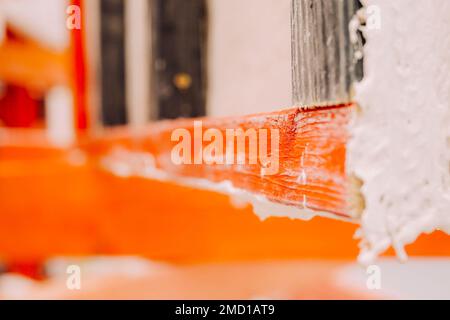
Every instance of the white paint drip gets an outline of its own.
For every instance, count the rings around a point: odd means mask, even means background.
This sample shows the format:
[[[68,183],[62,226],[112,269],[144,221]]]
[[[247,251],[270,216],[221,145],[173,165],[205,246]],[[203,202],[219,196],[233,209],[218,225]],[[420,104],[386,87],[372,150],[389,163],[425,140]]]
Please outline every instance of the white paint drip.
[[[306,185],[307,183],[307,176],[305,170],[306,169],[302,169],[300,174],[297,180],[297,182],[301,183],[302,185]]]
[[[118,176],[123,178],[135,176],[165,182],[174,182],[178,184],[199,189],[217,192],[222,194],[229,195],[231,203],[238,208],[244,208],[247,204],[251,204],[255,213],[261,220],[265,220],[270,217],[286,217],[291,219],[310,220],[316,216],[320,216],[337,219],[334,215],[329,213],[314,211],[308,208],[306,195],[304,195],[301,207],[294,207],[271,201],[264,196],[253,193],[234,187],[231,181],[224,181],[216,183],[205,179],[180,177],[170,174],[155,167],[155,158],[150,153],[129,151],[122,148],[115,148],[109,155],[104,157],[101,161],[103,168]],[[344,217],[340,219],[347,221]]]

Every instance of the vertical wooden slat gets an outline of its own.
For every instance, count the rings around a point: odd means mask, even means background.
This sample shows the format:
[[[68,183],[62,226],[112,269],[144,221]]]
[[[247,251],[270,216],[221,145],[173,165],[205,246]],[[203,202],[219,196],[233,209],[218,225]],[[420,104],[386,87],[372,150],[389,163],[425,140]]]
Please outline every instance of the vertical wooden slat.
[[[351,88],[354,81],[361,77],[361,65],[355,58],[354,46],[350,42],[349,24],[354,14],[359,7],[359,0],[292,0],[292,61],[293,103],[298,106],[322,106],[351,102]]]

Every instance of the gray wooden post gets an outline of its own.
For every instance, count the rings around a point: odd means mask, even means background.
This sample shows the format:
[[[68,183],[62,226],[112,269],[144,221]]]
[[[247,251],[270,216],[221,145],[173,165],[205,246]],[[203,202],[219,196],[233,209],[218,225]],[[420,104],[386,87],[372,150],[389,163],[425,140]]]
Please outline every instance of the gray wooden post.
[[[292,10],[291,14],[292,26],[292,71],[293,101],[294,105],[307,107],[331,105],[350,102],[352,98],[352,84],[362,77],[362,63],[355,58],[355,46],[350,43],[350,37],[349,24],[353,16],[360,7],[359,0],[292,0]]]

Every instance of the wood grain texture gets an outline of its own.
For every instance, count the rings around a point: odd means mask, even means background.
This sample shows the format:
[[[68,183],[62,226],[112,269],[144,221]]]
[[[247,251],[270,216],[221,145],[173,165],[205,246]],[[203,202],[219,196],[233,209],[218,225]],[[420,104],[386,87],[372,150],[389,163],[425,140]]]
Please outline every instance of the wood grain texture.
[[[353,82],[361,78],[362,74],[362,63],[355,58],[355,48],[350,41],[349,23],[359,6],[359,1],[355,0],[293,0],[291,17],[292,25],[292,65],[293,99],[294,104],[298,106],[334,105],[341,103],[347,103],[351,101],[351,89]]]
[[[95,149],[102,150],[101,154],[106,155],[119,145],[118,142],[122,140],[127,149],[147,153],[154,158],[156,168],[168,173],[175,182],[179,178],[190,178],[205,179],[214,183],[229,181],[236,188],[265,197],[274,202],[303,209],[309,209],[336,215],[336,217],[351,217],[347,202],[347,178],[345,172],[345,150],[347,139],[347,124],[353,110],[353,105],[343,105],[332,108],[322,108],[307,111],[297,108],[272,113],[250,116],[219,119],[206,118],[159,122],[150,126],[138,137],[130,137],[126,130],[110,132],[111,141],[102,140],[98,141],[103,147],[96,146]],[[227,129],[256,129],[279,130],[279,172],[273,175],[264,175],[262,163],[250,164],[248,160],[243,164],[175,164],[170,153],[179,142],[170,140],[172,133],[179,128],[187,129],[192,136],[191,146],[193,155],[196,142],[206,147],[210,142],[201,141],[202,137],[194,136],[194,121],[202,121],[203,132],[210,128],[219,129],[225,137]],[[249,159],[248,140],[245,158]],[[237,159],[237,148],[234,152]]]

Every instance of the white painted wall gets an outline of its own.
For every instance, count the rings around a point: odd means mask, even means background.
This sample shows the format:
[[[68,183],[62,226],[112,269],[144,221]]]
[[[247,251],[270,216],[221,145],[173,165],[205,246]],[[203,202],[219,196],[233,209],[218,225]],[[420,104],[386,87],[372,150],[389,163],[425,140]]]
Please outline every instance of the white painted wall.
[[[291,73],[290,18],[290,0],[209,0],[209,7],[209,84],[207,102],[209,115],[219,116],[228,115],[240,115],[281,109],[291,106]]]
[[[150,93],[151,73],[150,75],[151,65],[151,33],[149,29],[148,24],[150,18],[149,3],[147,0],[133,0],[129,1],[125,1],[125,12],[126,34],[125,38],[126,62],[126,94],[127,102],[128,122],[132,129],[136,129],[141,128],[147,124],[150,116],[150,106],[151,102]]]
[[[0,0],[0,21],[3,21],[3,27],[5,21],[31,37],[56,50],[64,50],[69,45],[69,33],[66,27],[66,9],[68,5],[68,0]],[[2,23],[0,23],[0,28],[2,27]]]

